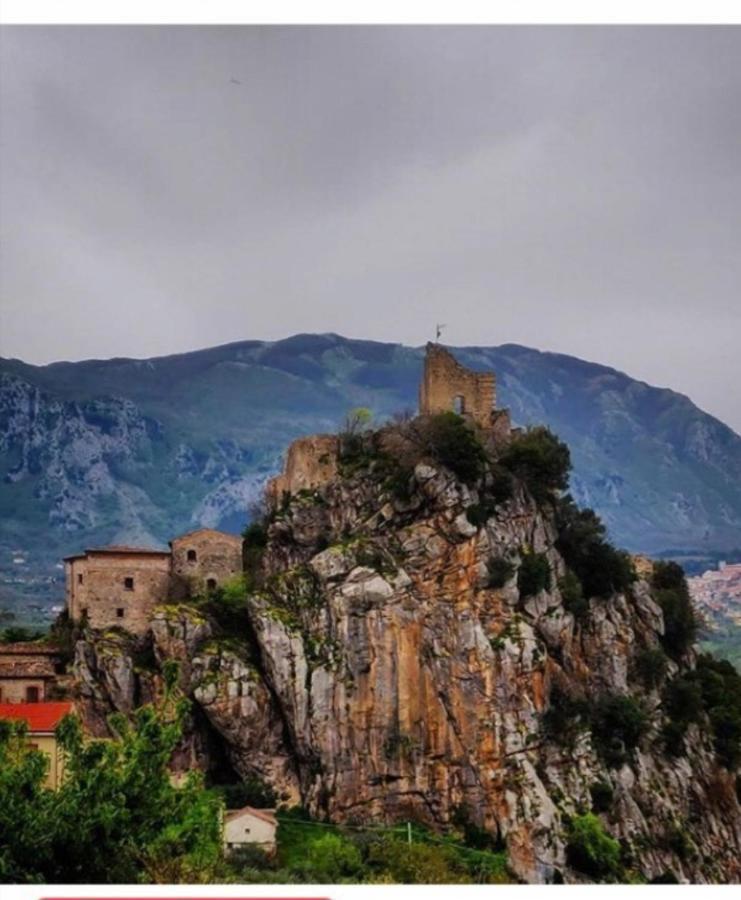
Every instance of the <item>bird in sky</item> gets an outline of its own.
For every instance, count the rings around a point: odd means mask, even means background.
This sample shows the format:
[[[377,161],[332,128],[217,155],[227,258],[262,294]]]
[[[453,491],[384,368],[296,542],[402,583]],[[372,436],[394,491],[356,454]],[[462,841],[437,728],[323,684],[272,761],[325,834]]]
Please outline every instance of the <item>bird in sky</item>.
[[[241,81],[238,80],[232,77],[231,79],[230,77],[230,83],[238,85],[241,85]]]

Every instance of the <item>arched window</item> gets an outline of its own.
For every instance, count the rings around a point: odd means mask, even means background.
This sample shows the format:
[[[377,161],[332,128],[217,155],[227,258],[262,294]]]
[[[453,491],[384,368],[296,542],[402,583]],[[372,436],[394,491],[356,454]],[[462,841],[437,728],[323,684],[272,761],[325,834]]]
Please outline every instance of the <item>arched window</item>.
[[[453,410],[456,414],[461,415],[465,412],[465,401],[463,395],[455,395],[453,402]]]
[[[207,587],[208,590],[211,591],[215,590],[217,586],[217,582],[215,578],[208,578],[206,583]]]
[[[197,562],[197,552],[193,549],[189,549],[187,552],[187,562]]]

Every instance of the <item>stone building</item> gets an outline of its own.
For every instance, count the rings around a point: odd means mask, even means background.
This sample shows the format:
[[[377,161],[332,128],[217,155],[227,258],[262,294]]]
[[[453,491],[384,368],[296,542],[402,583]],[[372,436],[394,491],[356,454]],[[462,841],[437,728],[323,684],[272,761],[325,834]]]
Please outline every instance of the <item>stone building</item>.
[[[88,550],[65,559],[66,603],[71,620],[79,621],[85,616],[91,628],[102,629],[118,626],[136,634],[145,632],[155,606],[216,589],[230,578],[242,572],[242,538],[210,529],[201,529],[172,540],[169,551],[116,545]]]
[[[0,644],[0,703],[32,703],[43,702],[48,699],[49,687],[54,681],[60,669],[61,663],[58,651],[46,644],[31,642]]]
[[[496,439],[507,439],[511,430],[511,424],[508,410],[496,409],[496,378],[494,372],[476,372],[461,365],[450,352],[439,344],[427,343],[422,380],[419,392],[419,415],[433,415],[448,411],[456,412]]]
[[[169,551],[115,545],[107,547],[87,550],[83,553],[65,558],[66,602],[71,620],[78,621],[85,617],[92,628],[102,629],[117,625],[136,634],[145,631],[154,606],[168,600],[171,586],[171,557]]]
[[[242,570],[242,538],[236,535],[229,534],[210,529],[199,529],[174,539],[170,542],[171,554],[171,571],[174,578],[179,582],[180,592],[189,595],[201,594],[217,588]]]
[[[28,745],[32,749],[41,751],[47,756],[49,763],[46,780],[46,786],[56,790],[64,778],[64,755],[57,743],[55,732],[57,726],[64,716],[73,711],[73,704],[69,702],[40,702],[38,703],[0,703],[0,720],[17,721],[25,722],[28,730]]]

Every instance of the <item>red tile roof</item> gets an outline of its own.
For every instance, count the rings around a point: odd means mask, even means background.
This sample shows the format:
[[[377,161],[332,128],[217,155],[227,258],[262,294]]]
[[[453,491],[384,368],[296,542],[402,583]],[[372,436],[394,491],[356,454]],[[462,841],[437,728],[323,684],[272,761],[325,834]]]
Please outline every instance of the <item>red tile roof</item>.
[[[58,656],[60,652],[59,648],[50,644],[42,642],[17,642],[13,643],[0,643],[0,656],[13,655],[36,656]]]
[[[171,556],[171,551],[152,548],[139,547],[124,545],[110,545],[102,547],[85,549],[84,553],[79,553],[64,557],[64,561],[72,561],[78,559],[84,559],[90,555],[103,554],[138,555],[161,556]]]
[[[276,818],[274,809],[257,809],[249,806],[246,806],[240,809],[227,811],[225,815],[225,821],[231,821],[245,814],[250,815],[267,823],[276,827],[278,823]]]
[[[28,724],[30,733],[52,733],[63,717],[72,711],[74,705],[70,702],[40,702],[38,703],[0,703],[0,719],[23,720]]]

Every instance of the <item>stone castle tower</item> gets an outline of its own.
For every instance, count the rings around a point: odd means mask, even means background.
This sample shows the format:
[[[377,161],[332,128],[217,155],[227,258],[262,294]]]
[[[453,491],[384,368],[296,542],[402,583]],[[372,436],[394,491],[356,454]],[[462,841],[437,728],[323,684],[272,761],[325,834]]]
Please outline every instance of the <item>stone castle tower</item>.
[[[471,420],[484,430],[491,428],[496,399],[496,384],[494,372],[479,373],[462,366],[447,349],[436,343],[427,343],[423,375],[420,386],[419,409],[421,415],[432,415],[447,411],[453,411]]]

